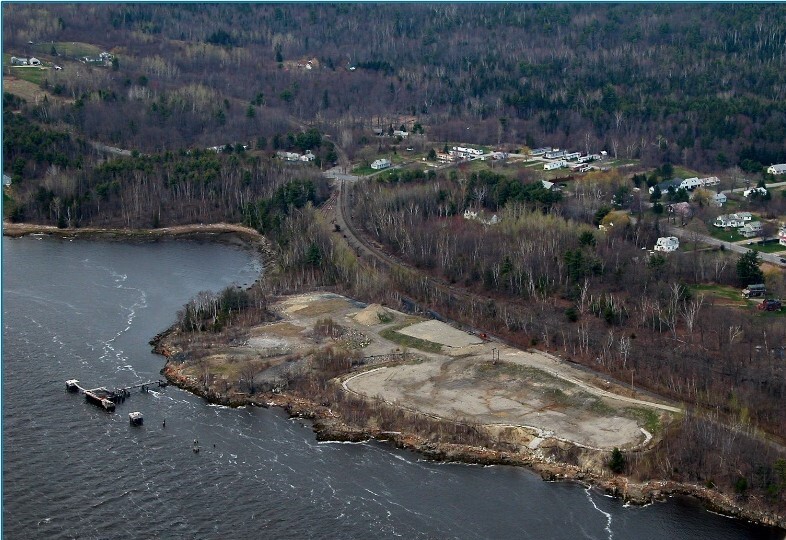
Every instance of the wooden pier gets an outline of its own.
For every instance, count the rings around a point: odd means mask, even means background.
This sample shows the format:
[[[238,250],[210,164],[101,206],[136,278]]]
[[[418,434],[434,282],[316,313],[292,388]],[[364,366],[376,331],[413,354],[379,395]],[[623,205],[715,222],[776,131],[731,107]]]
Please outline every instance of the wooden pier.
[[[70,392],[84,394],[87,401],[96,405],[110,412],[114,412],[116,403],[125,401],[126,398],[130,397],[130,391],[139,388],[144,394],[152,387],[158,387],[160,388],[168,386],[168,382],[164,380],[149,381],[111,390],[104,387],[99,387],[91,389],[85,388],[80,385],[79,381],[75,379],[66,380],[66,389]]]

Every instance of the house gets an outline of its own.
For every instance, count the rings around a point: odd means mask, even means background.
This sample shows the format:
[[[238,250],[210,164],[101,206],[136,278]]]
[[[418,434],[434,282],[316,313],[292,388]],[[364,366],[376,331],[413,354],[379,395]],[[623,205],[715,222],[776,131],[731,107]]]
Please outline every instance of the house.
[[[553,159],[562,158],[566,156],[566,152],[564,150],[554,149],[554,150],[547,152],[546,152],[544,157],[547,159]]]
[[[309,162],[314,160],[315,159],[315,155],[309,150],[307,150],[305,154],[300,156],[299,157],[299,161],[305,162]]]
[[[743,196],[747,198],[755,194],[762,196],[766,195],[767,193],[767,189],[763,187],[755,187],[753,188],[747,189],[743,192]]]
[[[767,173],[775,175],[786,174],[786,164],[774,164],[767,168]]]
[[[655,186],[649,187],[649,193],[651,194],[655,192],[655,187],[659,188],[661,193],[666,193],[672,187],[675,191],[679,189],[683,181],[684,180],[680,178],[676,177],[673,179],[661,182]]]
[[[470,220],[477,219],[478,213],[467,208],[464,213],[463,215],[464,219]]]
[[[384,158],[382,159],[378,159],[371,163],[371,168],[375,170],[380,170],[385,169],[391,167],[392,164],[390,160]]]
[[[727,197],[724,193],[718,193],[713,195],[711,202],[716,206],[720,207],[727,202]]]
[[[713,224],[715,227],[726,228],[732,227],[736,228],[744,226],[748,222],[752,220],[752,216],[750,212],[741,212],[734,214],[722,215],[718,216]]]
[[[544,189],[549,190],[550,190],[554,189],[555,183],[544,180],[541,181],[541,182]]]
[[[779,229],[778,234],[779,244],[785,246],[786,246],[786,226],[782,225]]]
[[[298,161],[301,159],[301,155],[299,153],[283,151],[277,151],[276,156],[283,160],[290,161]]]
[[[381,128],[373,128],[373,132],[375,136],[380,136],[380,137],[384,135],[384,130]]]
[[[716,218],[713,224],[715,227],[724,228],[729,228],[733,227],[735,228],[743,226],[745,224],[743,220],[739,218],[736,214],[731,214],[727,215],[721,215]]]
[[[31,57],[29,60],[29,65],[34,66],[41,66],[41,61],[38,59],[34,57]]]
[[[679,247],[679,239],[676,237],[659,237],[656,242],[654,249],[656,251],[667,252],[671,252],[676,251]]]
[[[451,162],[455,160],[455,157],[448,153],[441,152],[437,152],[436,155],[437,160],[443,163],[447,163]]]
[[[26,58],[21,58],[13,56],[11,58],[11,65],[16,66],[25,66],[29,65],[29,60]]]
[[[561,168],[567,166],[567,163],[563,160],[558,160],[560,161],[556,161],[544,164],[544,170],[552,170]]]
[[[762,231],[762,226],[761,222],[757,221],[753,222],[753,221],[746,224],[737,231],[743,236],[747,238],[751,238],[760,235]]]
[[[3,179],[3,186],[5,187],[9,187],[12,183],[12,179],[10,175],[3,173],[2,177]]]
[[[549,152],[552,150],[551,147],[541,147],[543,148],[538,148],[530,151],[529,155],[533,157],[535,156],[539,156],[543,155],[547,152]]]
[[[461,147],[453,146],[449,153],[453,156],[464,159],[470,159],[482,156],[484,151],[476,149],[465,147]]]
[[[569,160],[579,159],[581,157],[581,153],[579,152],[574,152],[572,153],[568,153],[564,155],[564,159]]]
[[[394,138],[396,136],[400,137],[403,139],[408,137],[409,133],[406,131],[398,130],[394,130],[393,133]]]

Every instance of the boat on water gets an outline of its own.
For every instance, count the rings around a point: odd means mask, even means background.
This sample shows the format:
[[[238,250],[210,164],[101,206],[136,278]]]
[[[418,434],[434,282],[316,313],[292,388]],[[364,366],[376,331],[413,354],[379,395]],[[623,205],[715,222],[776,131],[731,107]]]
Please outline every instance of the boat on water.
[[[135,426],[139,426],[143,424],[143,417],[142,413],[138,411],[134,411],[134,412],[129,413],[129,418],[130,424]]]

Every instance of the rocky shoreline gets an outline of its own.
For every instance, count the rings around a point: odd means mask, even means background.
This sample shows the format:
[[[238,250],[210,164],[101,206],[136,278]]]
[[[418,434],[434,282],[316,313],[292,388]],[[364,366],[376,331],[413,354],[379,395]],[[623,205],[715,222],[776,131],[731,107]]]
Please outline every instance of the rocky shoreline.
[[[233,407],[245,406],[280,407],[292,417],[311,420],[316,441],[361,442],[374,440],[391,444],[397,448],[413,451],[432,461],[485,465],[503,465],[528,467],[541,476],[544,481],[566,481],[594,487],[631,505],[646,505],[678,495],[696,497],[710,511],[764,525],[786,529],[786,518],[740,505],[724,494],[701,485],[664,480],[652,480],[638,484],[624,476],[604,474],[581,469],[570,464],[547,460],[530,452],[510,452],[483,447],[434,442],[400,431],[385,431],[353,427],[342,422],[339,414],[329,408],[304,398],[285,393],[261,393],[252,397],[244,394],[222,394],[181,374],[176,362],[169,361],[173,353],[166,348],[163,339],[153,340],[154,351],[166,357],[167,361],[161,372],[172,384],[202,397],[212,403]]]

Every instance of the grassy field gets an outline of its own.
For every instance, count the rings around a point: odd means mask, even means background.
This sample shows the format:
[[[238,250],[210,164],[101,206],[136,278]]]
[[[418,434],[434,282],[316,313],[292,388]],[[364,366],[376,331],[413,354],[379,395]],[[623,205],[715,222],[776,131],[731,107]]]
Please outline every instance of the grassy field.
[[[723,241],[732,242],[738,242],[746,239],[735,230],[727,231],[723,229],[710,225],[708,228],[708,232],[712,237]]]
[[[782,246],[777,242],[773,242],[763,245],[759,244],[755,244],[747,247],[753,250],[762,252],[767,253],[771,253],[786,252],[786,246]]]
[[[58,56],[69,58],[81,58],[87,56],[96,56],[103,50],[97,46],[91,44],[79,42],[51,42],[49,43],[38,43],[33,46],[33,50],[37,53],[50,55],[53,46],[56,49]]]
[[[12,75],[22,80],[38,85],[45,79],[49,70],[45,68],[33,67],[12,67],[11,72]]]
[[[721,298],[732,301],[736,304],[743,305],[747,304],[746,300],[741,297],[740,289],[729,286],[705,284],[701,284],[699,285],[691,286],[690,289],[693,293],[701,293],[710,296]]]
[[[378,172],[369,166],[360,166],[352,169],[351,173],[358,176],[364,176],[372,174]]]
[[[441,352],[442,346],[439,344],[420,339],[402,334],[396,331],[409,325],[409,323],[396,326],[384,330],[378,333],[380,336],[403,347],[420,350],[426,352],[437,353]]]

